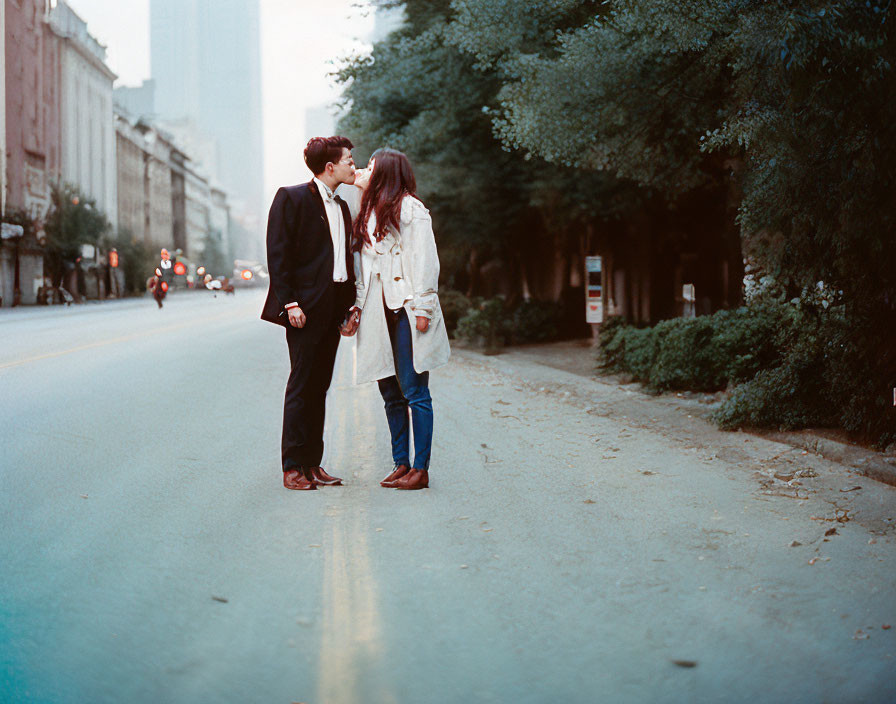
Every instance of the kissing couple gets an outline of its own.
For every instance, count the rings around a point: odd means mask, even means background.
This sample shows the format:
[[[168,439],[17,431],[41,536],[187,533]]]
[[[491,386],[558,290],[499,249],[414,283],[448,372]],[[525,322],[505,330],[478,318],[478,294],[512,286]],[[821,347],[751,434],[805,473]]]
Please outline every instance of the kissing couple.
[[[389,148],[375,151],[366,169],[356,170],[352,155],[353,143],[345,137],[311,138],[304,151],[304,161],[313,175],[311,182],[279,188],[271,205],[267,230],[267,253],[270,286],[261,317],[285,328],[290,364],[284,404],[281,450],[284,488],[296,490],[315,490],[319,486],[341,485],[343,481],[322,469],[325,405],[340,337],[357,335],[355,384],[377,381],[384,403],[391,438],[393,469],[380,483],[383,487],[410,490],[428,488],[434,412],[428,386],[429,371],[449,361],[449,343],[438,298],[439,261],[429,212],[416,195],[416,179],[406,154]],[[348,203],[335,192],[342,183],[361,189],[360,209],[353,221]],[[411,425],[414,439],[414,459],[410,459]]]

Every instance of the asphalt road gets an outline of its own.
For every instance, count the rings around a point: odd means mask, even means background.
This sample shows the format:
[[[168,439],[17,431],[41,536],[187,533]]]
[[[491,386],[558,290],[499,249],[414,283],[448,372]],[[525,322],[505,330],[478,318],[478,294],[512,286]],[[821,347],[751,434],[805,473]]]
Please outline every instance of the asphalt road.
[[[458,351],[449,365],[431,374],[437,422],[429,491],[385,491],[377,483],[390,469],[388,433],[376,385],[350,386],[353,346],[344,343],[329,400],[326,468],[347,479],[345,487],[293,493],[280,487],[279,426],[288,355],[281,331],[257,319],[261,292],[239,291],[235,297],[174,294],[160,312],[150,299],[37,310],[0,311],[0,701],[87,703],[302,702],[312,703],[601,702],[889,702],[896,700],[896,490],[856,476],[839,466],[748,435],[720,433],[690,415],[675,426],[652,401],[592,380],[518,360]]]

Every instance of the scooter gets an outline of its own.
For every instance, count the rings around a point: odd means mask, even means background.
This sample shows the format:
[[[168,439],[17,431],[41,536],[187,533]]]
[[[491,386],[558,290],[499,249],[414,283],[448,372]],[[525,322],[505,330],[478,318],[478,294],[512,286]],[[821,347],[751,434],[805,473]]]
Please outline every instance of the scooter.
[[[163,300],[167,294],[168,288],[168,283],[163,279],[161,270],[157,268],[154,276],[149,279],[147,283],[149,289],[158,305],[160,310],[163,306]]]

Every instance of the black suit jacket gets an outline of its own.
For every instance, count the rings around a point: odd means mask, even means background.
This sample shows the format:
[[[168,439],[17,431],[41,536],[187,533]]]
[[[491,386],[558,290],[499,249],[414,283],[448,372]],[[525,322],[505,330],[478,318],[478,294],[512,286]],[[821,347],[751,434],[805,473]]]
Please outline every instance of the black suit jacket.
[[[313,180],[308,183],[280,188],[276,194],[270,210],[267,231],[267,255],[270,284],[261,319],[288,327],[288,317],[283,307],[292,301],[297,303],[309,319],[318,311],[329,309],[334,305],[345,306],[347,312],[353,301],[333,301],[333,284],[334,251],[326,211],[317,186]],[[348,206],[343,199],[338,199],[345,226],[347,280],[353,284],[355,279],[351,243],[351,218]]]

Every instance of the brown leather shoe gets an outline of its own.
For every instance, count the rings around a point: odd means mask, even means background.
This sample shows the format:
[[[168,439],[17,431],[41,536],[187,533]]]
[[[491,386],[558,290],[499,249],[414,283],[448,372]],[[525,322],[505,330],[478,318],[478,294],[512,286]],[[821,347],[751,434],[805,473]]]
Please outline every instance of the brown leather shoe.
[[[400,464],[401,465],[396,465],[392,472],[380,482],[381,486],[388,488],[394,488],[396,481],[405,475],[410,471],[410,467],[408,465]]]
[[[428,471],[419,469],[414,469],[394,483],[394,488],[404,490],[415,490],[428,488]]]
[[[310,471],[313,477],[315,483],[319,485],[330,486],[342,485],[342,479],[340,478],[329,475],[322,467],[311,467]]]
[[[316,490],[317,488],[313,479],[309,480],[298,470],[289,470],[283,472],[283,484],[285,488],[293,490]]]

